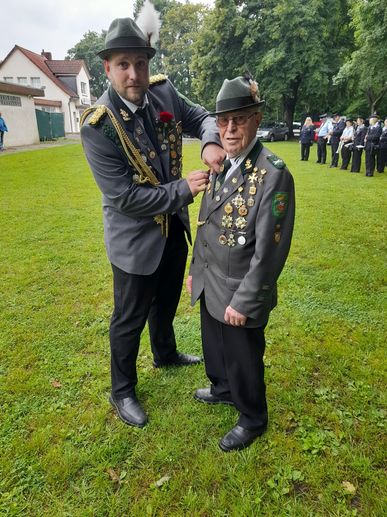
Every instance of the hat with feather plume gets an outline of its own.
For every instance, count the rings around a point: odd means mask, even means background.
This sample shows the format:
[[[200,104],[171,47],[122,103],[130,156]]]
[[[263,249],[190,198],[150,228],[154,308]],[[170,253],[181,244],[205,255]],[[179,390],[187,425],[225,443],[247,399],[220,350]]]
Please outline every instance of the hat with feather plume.
[[[111,24],[106,35],[104,48],[97,53],[102,59],[107,59],[111,54],[131,50],[144,51],[150,59],[155,55],[156,51],[154,47],[158,40],[160,27],[160,15],[149,0],[146,0],[138,15],[136,21],[130,18],[116,18]]]
[[[215,115],[233,111],[242,110],[246,108],[263,106],[265,104],[265,100],[261,100],[257,82],[252,78],[249,72],[246,72],[243,76],[239,76],[231,80],[225,79],[219,92],[216,99],[216,110],[210,114]]]

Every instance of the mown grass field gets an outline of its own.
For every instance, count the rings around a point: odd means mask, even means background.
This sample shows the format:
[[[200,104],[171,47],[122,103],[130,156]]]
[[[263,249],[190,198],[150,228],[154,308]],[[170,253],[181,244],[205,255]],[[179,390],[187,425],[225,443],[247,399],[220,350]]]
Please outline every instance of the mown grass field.
[[[195,388],[207,385],[203,366],[181,369],[153,370],[148,337],[144,334],[140,351],[138,395],[150,416],[150,424],[142,430],[124,426],[107,403],[110,385],[109,368],[108,323],[112,307],[111,271],[103,248],[100,197],[79,145],[0,156],[0,244],[1,446],[0,507],[1,515],[56,516],[199,516],[203,517],[302,516],[381,516],[386,514],[385,449],[385,389],[386,295],[384,283],[386,268],[386,173],[370,178],[314,164],[315,146],[310,162],[300,162],[298,144],[290,142],[268,145],[287,162],[296,179],[297,217],[291,253],[280,280],[280,300],[267,329],[266,373],[270,422],[268,432],[246,451],[224,454],[218,447],[218,441],[237,421],[233,407],[209,407],[192,399]],[[176,331],[182,351],[200,353],[198,307],[191,308],[184,292],[176,320]],[[185,145],[185,170],[200,168],[197,143]],[[198,202],[190,208],[192,221],[196,221]]]

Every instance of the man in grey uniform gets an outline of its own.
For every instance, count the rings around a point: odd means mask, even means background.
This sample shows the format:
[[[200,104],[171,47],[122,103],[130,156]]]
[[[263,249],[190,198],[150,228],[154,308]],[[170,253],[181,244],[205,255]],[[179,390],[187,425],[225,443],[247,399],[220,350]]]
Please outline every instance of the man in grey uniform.
[[[135,388],[137,381],[136,362],[142,330],[148,320],[154,367],[191,365],[200,362],[200,358],[177,351],[173,322],[181,291],[187,254],[186,234],[190,240],[190,231],[187,207],[198,193],[206,188],[208,173],[196,170],[182,180],[182,132],[201,138],[203,161],[217,171],[224,158],[215,122],[205,110],[182,97],[164,75],[149,78],[149,61],[156,53],[149,40],[131,18],[114,19],[107,33],[104,49],[99,52],[111,85],[91,109],[83,115],[81,134],[85,153],[97,184],[103,195],[104,234],[107,253],[112,266],[114,285],[114,309],[110,326],[111,364],[112,390],[110,400],[124,423],[142,428],[147,422],[147,416],[136,397]]]
[[[263,358],[265,346],[264,330],[271,311],[277,303],[277,280],[283,268],[289,251],[293,228],[295,205],[293,178],[282,160],[274,155],[257,140],[256,133],[262,118],[261,112],[264,101],[260,99],[257,83],[247,76],[225,81],[217,97],[216,112],[221,141],[227,155],[222,171],[216,178],[213,173],[210,186],[203,196],[198,222],[198,228],[187,285],[193,305],[200,298],[201,330],[206,372],[211,384],[210,388],[199,388],[194,395],[197,400],[210,404],[219,403],[234,405],[240,414],[237,425],[220,440],[220,447],[225,451],[245,448],[266,430],[268,418],[265,391]]]

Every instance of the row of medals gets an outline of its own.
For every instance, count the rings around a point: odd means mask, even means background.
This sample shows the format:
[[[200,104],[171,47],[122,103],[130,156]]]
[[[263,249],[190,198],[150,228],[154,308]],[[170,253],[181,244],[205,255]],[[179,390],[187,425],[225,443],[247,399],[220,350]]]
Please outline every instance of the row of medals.
[[[255,196],[257,192],[257,185],[263,184],[265,174],[267,173],[266,169],[259,169],[255,166],[252,172],[248,174],[248,193],[249,197],[246,199],[242,194],[246,188],[243,186],[238,187],[238,194],[227,203],[224,207],[225,214],[221,218],[222,233],[218,239],[220,244],[234,247],[237,243],[242,246],[246,243],[245,231],[243,231],[247,225],[247,216],[250,208],[254,206],[255,202]],[[246,160],[245,169],[248,170],[252,168],[251,160]],[[232,183],[239,181],[234,176]],[[228,190],[226,186],[223,190],[226,194]],[[237,240],[235,236],[236,232],[239,234]],[[227,234],[227,229],[230,232]]]
[[[161,150],[165,152],[169,143],[171,162],[171,173],[175,176],[181,172],[182,164],[182,127],[181,122],[176,124],[176,133],[172,133],[167,136],[164,127],[157,126],[157,135]],[[143,161],[147,162],[148,157],[152,160],[156,157],[156,152],[148,147],[147,148],[148,155],[142,154]],[[137,127],[135,140],[139,143],[141,143],[139,138],[144,132],[141,127]],[[130,116],[125,110],[121,109],[120,113],[124,121],[130,121]]]

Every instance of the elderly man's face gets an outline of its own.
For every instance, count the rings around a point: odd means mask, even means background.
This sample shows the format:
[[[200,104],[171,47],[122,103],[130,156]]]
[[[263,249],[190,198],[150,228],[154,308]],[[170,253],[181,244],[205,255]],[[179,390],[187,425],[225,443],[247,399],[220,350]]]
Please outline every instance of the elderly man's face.
[[[145,94],[149,86],[149,61],[147,56],[144,52],[130,51],[114,54],[111,58],[104,61],[104,66],[105,72],[113,87],[121,97],[137,105],[141,105]]]
[[[220,137],[222,145],[228,156],[232,158],[238,155],[245,150],[256,135],[256,133],[262,118],[262,114],[250,110],[242,110],[227,113],[217,117],[217,123],[219,130]]]

